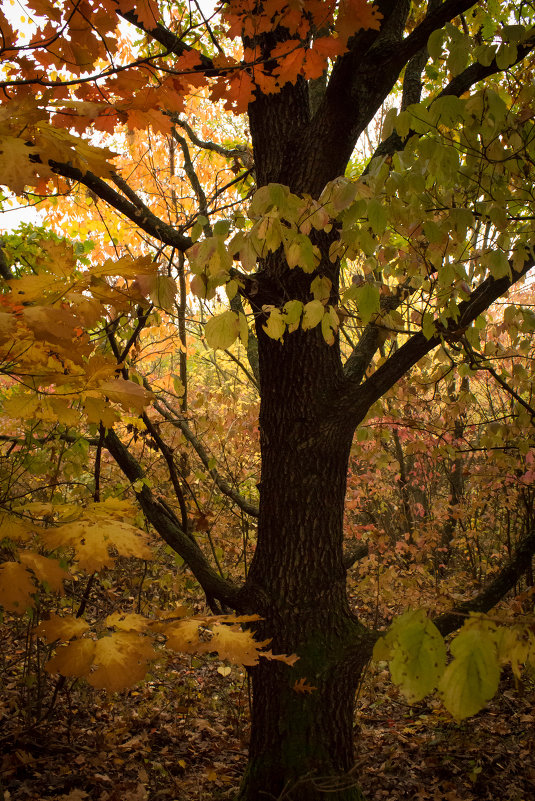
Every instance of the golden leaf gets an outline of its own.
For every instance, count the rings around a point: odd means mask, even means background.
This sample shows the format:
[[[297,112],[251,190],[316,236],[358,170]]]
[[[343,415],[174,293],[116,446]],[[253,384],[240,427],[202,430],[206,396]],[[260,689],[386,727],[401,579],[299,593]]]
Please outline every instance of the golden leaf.
[[[127,523],[111,519],[104,519],[92,520],[84,518],[80,520],[47,530],[42,536],[43,541],[52,548],[66,546],[75,548],[75,557],[82,569],[92,572],[112,565],[114,561],[109,552],[109,548],[115,548],[121,556],[133,556],[143,559],[152,559],[152,553],[146,542],[146,536],[143,531]]]
[[[238,627],[215,623],[212,628],[213,635],[209,642],[203,645],[202,649],[209,652],[216,651],[221,659],[225,659],[235,664],[252,665],[257,664],[260,656],[259,649],[268,644],[269,640],[262,642],[256,642],[251,631],[243,631]]]
[[[52,591],[64,594],[63,580],[71,578],[69,573],[61,568],[57,560],[42,556],[37,553],[30,551],[22,551],[19,556],[20,562],[33,572],[40,582],[46,582],[50,587]]]
[[[93,660],[96,670],[89,675],[88,680],[93,687],[114,691],[118,691],[131,686],[142,680],[146,674],[148,661],[155,657],[155,651],[150,641],[143,637],[132,632],[119,631],[97,641]]]
[[[41,621],[34,629],[34,633],[44,638],[49,644],[59,640],[67,642],[75,637],[79,637],[89,629],[87,622],[80,618],[70,617],[61,617],[55,613],[51,613],[49,620]]]
[[[154,397],[153,393],[132,381],[119,378],[113,381],[108,381],[101,383],[99,389],[113,401],[120,403],[126,409],[133,409],[141,414],[146,406],[149,405]]]
[[[36,586],[32,580],[30,572],[21,564],[17,562],[6,562],[0,565],[0,604],[8,611],[22,614],[29,608],[35,606],[33,596],[36,590]]]
[[[128,613],[114,612],[106,618],[106,625],[110,627],[115,627],[123,631],[135,631],[139,632],[147,629],[151,623],[149,619],[139,614],[133,613]]]
[[[189,619],[162,626],[162,630],[167,639],[165,646],[173,650],[188,653],[193,653],[198,651],[201,644],[202,644],[199,635],[199,625],[201,620],[194,618]]]
[[[30,525],[25,521],[10,515],[5,512],[0,512],[0,536],[3,538],[8,538],[16,542],[26,542],[31,538],[32,534]]]
[[[54,657],[45,664],[45,669],[50,673],[59,673],[64,676],[82,677],[87,675],[92,664],[96,645],[95,641],[88,639],[80,639],[69,643],[68,645],[59,647]]]

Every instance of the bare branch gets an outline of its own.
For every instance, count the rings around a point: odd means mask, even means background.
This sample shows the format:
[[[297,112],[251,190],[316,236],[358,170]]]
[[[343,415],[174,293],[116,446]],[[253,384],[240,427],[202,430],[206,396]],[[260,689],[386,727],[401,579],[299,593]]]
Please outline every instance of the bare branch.
[[[246,499],[228,484],[219,474],[215,467],[209,465],[211,460],[209,455],[200,441],[195,435],[184,418],[177,413],[165,400],[154,402],[154,408],[169,422],[174,426],[180,429],[186,438],[191,444],[216,485],[222,493],[234,501],[238,507],[248,514],[253,517],[258,517],[258,507]]]
[[[113,457],[124,474],[131,482],[139,504],[147,518],[165,542],[183,558],[208,597],[214,598],[234,609],[237,607],[240,588],[220,576],[212,567],[195,540],[184,531],[178,520],[163,499],[158,499],[144,481],[145,477],[144,471],[128,449],[113,430],[108,430],[105,437],[105,446]],[[136,490],[133,485],[142,487]]]
[[[136,195],[136,203],[122,196],[101,178],[88,171],[84,173],[70,165],[49,160],[49,164],[54,173],[78,182],[86,186],[96,195],[118,211],[151,236],[163,243],[171,246],[181,251],[185,251],[192,245],[193,241],[159,218],[148,209]],[[129,190],[130,195],[135,195]],[[114,180],[119,177],[115,176]]]

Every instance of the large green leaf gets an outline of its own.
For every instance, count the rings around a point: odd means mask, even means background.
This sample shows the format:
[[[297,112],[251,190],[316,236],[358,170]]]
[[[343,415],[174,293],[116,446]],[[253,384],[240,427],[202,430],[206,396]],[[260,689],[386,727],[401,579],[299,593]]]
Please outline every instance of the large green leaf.
[[[445,671],[439,685],[445,706],[458,721],[477,713],[497,691],[500,673],[495,640],[488,628],[488,624],[475,624],[471,620],[452,641],[451,652],[454,658]]]
[[[384,639],[378,641],[374,649],[374,659],[388,659],[393,681],[397,684],[410,702],[417,702],[436,688],[443,673],[446,661],[446,651],[443,639],[435,625],[427,617],[424,610],[408,611],[395,620]]]

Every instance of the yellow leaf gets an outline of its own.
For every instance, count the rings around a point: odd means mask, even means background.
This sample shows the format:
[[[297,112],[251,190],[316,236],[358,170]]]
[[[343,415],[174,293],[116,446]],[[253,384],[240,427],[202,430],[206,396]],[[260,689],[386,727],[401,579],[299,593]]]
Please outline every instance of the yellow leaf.
[[[64,129],[58,128],[45,122],[39,122],[36,127],[35,144],[39,152],[43,164],[48,164],[48,160],[60,162],[70,162],[72,166],[79,169],[84,174],[89,171],[98,176],[110,177],[114,169],[113,165],[109,164],[108,160],[113,158],[116,154],[106,148],[101,148],[88,144],[85,140],[74,136]]]
[[[205,329],[206,340],[210,348],[215,348],[227,349],[237,338],[240,331],[239,320],[238,315],[231,311],[227,311],[219,315],[213,317],[207,321]]]
[[[4,342],[9,339],[13,336],[16,328],[16,321],[14,316],[10,313],[0,312],[0,342]]]
[[[270,338],[282,341],[283,336],[286,330],[286,323],[279,309],[273,309],[270,313],[266,324],[262,326],[264,331]]]
[[[216,651],[221,659],[225,659],[237,664],[249,665],[254,665],[258,663],[259,655],[259,649],[268,644],[269,640],[261,643],[257,642],[254,638],[252,632],[242,630],[238,627],[215,623],[212,628],[213,635],[209,642],[204,644],[201,650],[204,650],[209,652]]]
[[[151,622],[150,620],[136,613],[126,613],[114,612],[106,618],[106,625],[110,627],[115,627],[124,631],[143,631],[147,629]]]
[[[108,520],[93,520],[83,519],[54,528],[49,529],[43,533],[42,538],[50,547],[58,547],[66,546],[75,548],[75,556],[81,568],[91,572],[113,565],[113,559],[109,553],[110,548],[116,549],[121,556],[133,556],[143,559],[152,559],[152,553],[146,542],[146,536],[143,531],[127,523],[111,519]]]
[[[99,389],[113,401],[120,403],[126,409],[133,409],[141,414],[146,406],[150,404],[154,397],[153,393],[132,381],[119,378],[118,379],[101,383]]]
[[[23,138],[9,136],[0,136],[0,183],[12,190],[15,194],[20,195],[26,186],[34,186],[38,181],[38,176],[52,177],[53,173],[48,166],[37,161],[30,161],[30,155],[38,159],[38,151],[31,143],[27,144]]]
[[[96,643],[92,640],[88,639],[80,639],[69,643],[68,645],[59,647],[54,657],[45,664],[45,669],[50,673],[59,673],[64,676],[82,677],[88,674],[93,661]]]
[[[93,687],[114,691],[118,691],[134,685],[145,677],[148,661],[155,657],[155,652],[149,640],[135,633],[120,631],[112,634],[97,641],[93,660],[96,670],[89,675],[88,680]]]
[[[39,398],[33,394],[20,394],[13,395],[3,401],[3,410],[5,415],[9,417],[25,419],[30,419],[36,417],[36,411],[39,406]]]
[[[303,310],[303,316],[301,325],[303,330],[308,330],[313,328],[321,322],[325,312],[324,305],[318,300],[313,300],[304,305]]]
[[[22,614],[29,608],[35,606],[33,596],[36,590],[36,586],[32,580],[30,572],[21,564],[17,562],[6,562],[0,565],[0,604],[8,611]]]
[[[31,538],[32,534],[30,525],[23,520],[19,519],[4,512],[0,512],[0,536],[3,538],[8,538],[16,542],[26,542]]]
[[[59,640],[66,642],[76,637],[79,637],[89,629],[89,625],[82,618],[68,617],[61,617],[55,613],[51,613],[49,620],[40,622],[38,626],[35,627],[34,632],[39,636],[44,637],[49,644]]]
[[[103,398],[95,398],[87,395],[84,400],[84,410],[89,423],[102,423],[105,428],[112,428],[114,424],[119,418],[118,413],[113,409],[109,405]]]
[[[40,582],[44,582],[49,585],[52,591],[64,594],[63,580],[71,578],[69,573],[61,568],[57,560],[42,556],[37,553],[29,551],[23,551],[19,556],[20,562],[33,572]]]
[[[193,618],[162,626],[163,632],[167,638],[166,645],[170,649],[187,653],[193,653],[199,650],[199,646],[201,643],[199,635],[199,619]]]

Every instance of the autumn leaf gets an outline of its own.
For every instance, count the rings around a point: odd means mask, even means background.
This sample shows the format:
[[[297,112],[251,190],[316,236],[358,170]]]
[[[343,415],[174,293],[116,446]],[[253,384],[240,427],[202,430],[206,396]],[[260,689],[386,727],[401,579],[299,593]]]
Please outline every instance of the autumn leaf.
[[[302,677],[297,681],[294,684],[292,688],[296,693],[303,694],[310,694],[317,690],[318,688],[308,683],[306,678]]]
[[[219,315],[213,317],[207,321],[205,328],[205,332],[207,344],[213,348],[227,349],[235,341],[239,334],[239,316],[232,311],[226,311]]]
[[[149,296],[152,302],[156,307],[161,308],[169,312],[173,312],[175,308],[174,302],[177,291],[176,283],[174,279],[168,276],[152,275],[138,275],[135,282],[143,295]]]
[[[31,142],[27,142],[18,137],[8,136],[0,136],[0,184],[6,186],[16,194],[21,195],[26,186],[35,186],[39,177],[52,177],[53,173],[46,165],[39,163],[39,154],[37,149]]]
[[[55,613],[51,613],[49,619],[42,621],[35,627],[34,632],[39,636],[44,637],[49,644],[58,640],[66,642],[72,639],[81,637],[89,629],[89,625],[85,620],[71,616],[66,617],[62,617]]]
[[[339,12],[335,27],[339,34],[342,41],[346,41],[361,29],[368,30],[380,30],[383,15],[378,11],[378,6],[363,0],[341,0],[340,5]]]
[[[32,526],[25,520],[9,514],[9,513],[0,511],[0,534],[2,538],[7,538],[16,542],[26,542],[32,537]]]
[[[20,562],[33,572],[39,581],[48,585],[52,591],[60,594],[64,594],[63,581],[67,579],[71,578],[70,574],[62,568],[57,560],[46,557],[34,552],[28,551],[21,551],[19,558]]]
[[[82,677],[88,674],[92,664],[96,646],[95,640],[84,638],[82,639],[74,640],[67,645],[59,647],[54,655],[45,665],[45,669],[50,673],[58,673],[64,676]]]
[[[105,381],[99,384],[99,390],[113,401],[118,402],[125,409],[132,409],[141,414],[146,406],[150,404],[154,397],[153,393],[133,381],[121,378],[118,378],[113,381]]]
[[[139,632],[144,631],[148,628],[151,622],[148,618],[136,613],[128,613],[114,612],[106,618],[106,626],[113,627],[125,631],[135,631]]]
[[[33,595],[36,591],[36,586],[28,569],[18,562],[5,562],[0,565],[0,605],[4,607],[7,611],[23,614],[27,609],[35,605]]]
[[[166,637],[166,647],[176,651],[187,653],[194,653],[198,651],[201,644],[199,633],[199,626],[201,622],[199,619],[192,618],[184,620],[178,621],[169,624],[161,625],[160,628]]]
[[[227,660],[235,664],[241,664],[250,666],[258,663],[259,657],[259,649],[268,644],[269,640],[261,643],[255,640],[252,632],[243,630],[237,626],[231,626],[217,623],[212,626],[212,636],[209,642],[202,649],[211,652],[216,650],[221,660]]]
[[[131,556],[147,560],[152,559],[152,552],[146,543],[146,536],[143,531],[127,523],[111,519],[107,521],[100,520],[83,519],[72,523],[68,523],[58,527],[48,529],[42,533],[41,538],[49,547],[72,547],[75,551],[75,556],[80,567],[90,572],[97,571],[112,565],[114,560],[110,553],[111,548],[115,549],[121,556]]]
[[[132,686],[144,678],[148,667],[148,662],[156,656],[152,643],[148,639],[133,632],[118,631],[100,639],[95,644],[93,662],[94,670],[88,675],[88,681],[93,687],[113,691],[118,691]]]

